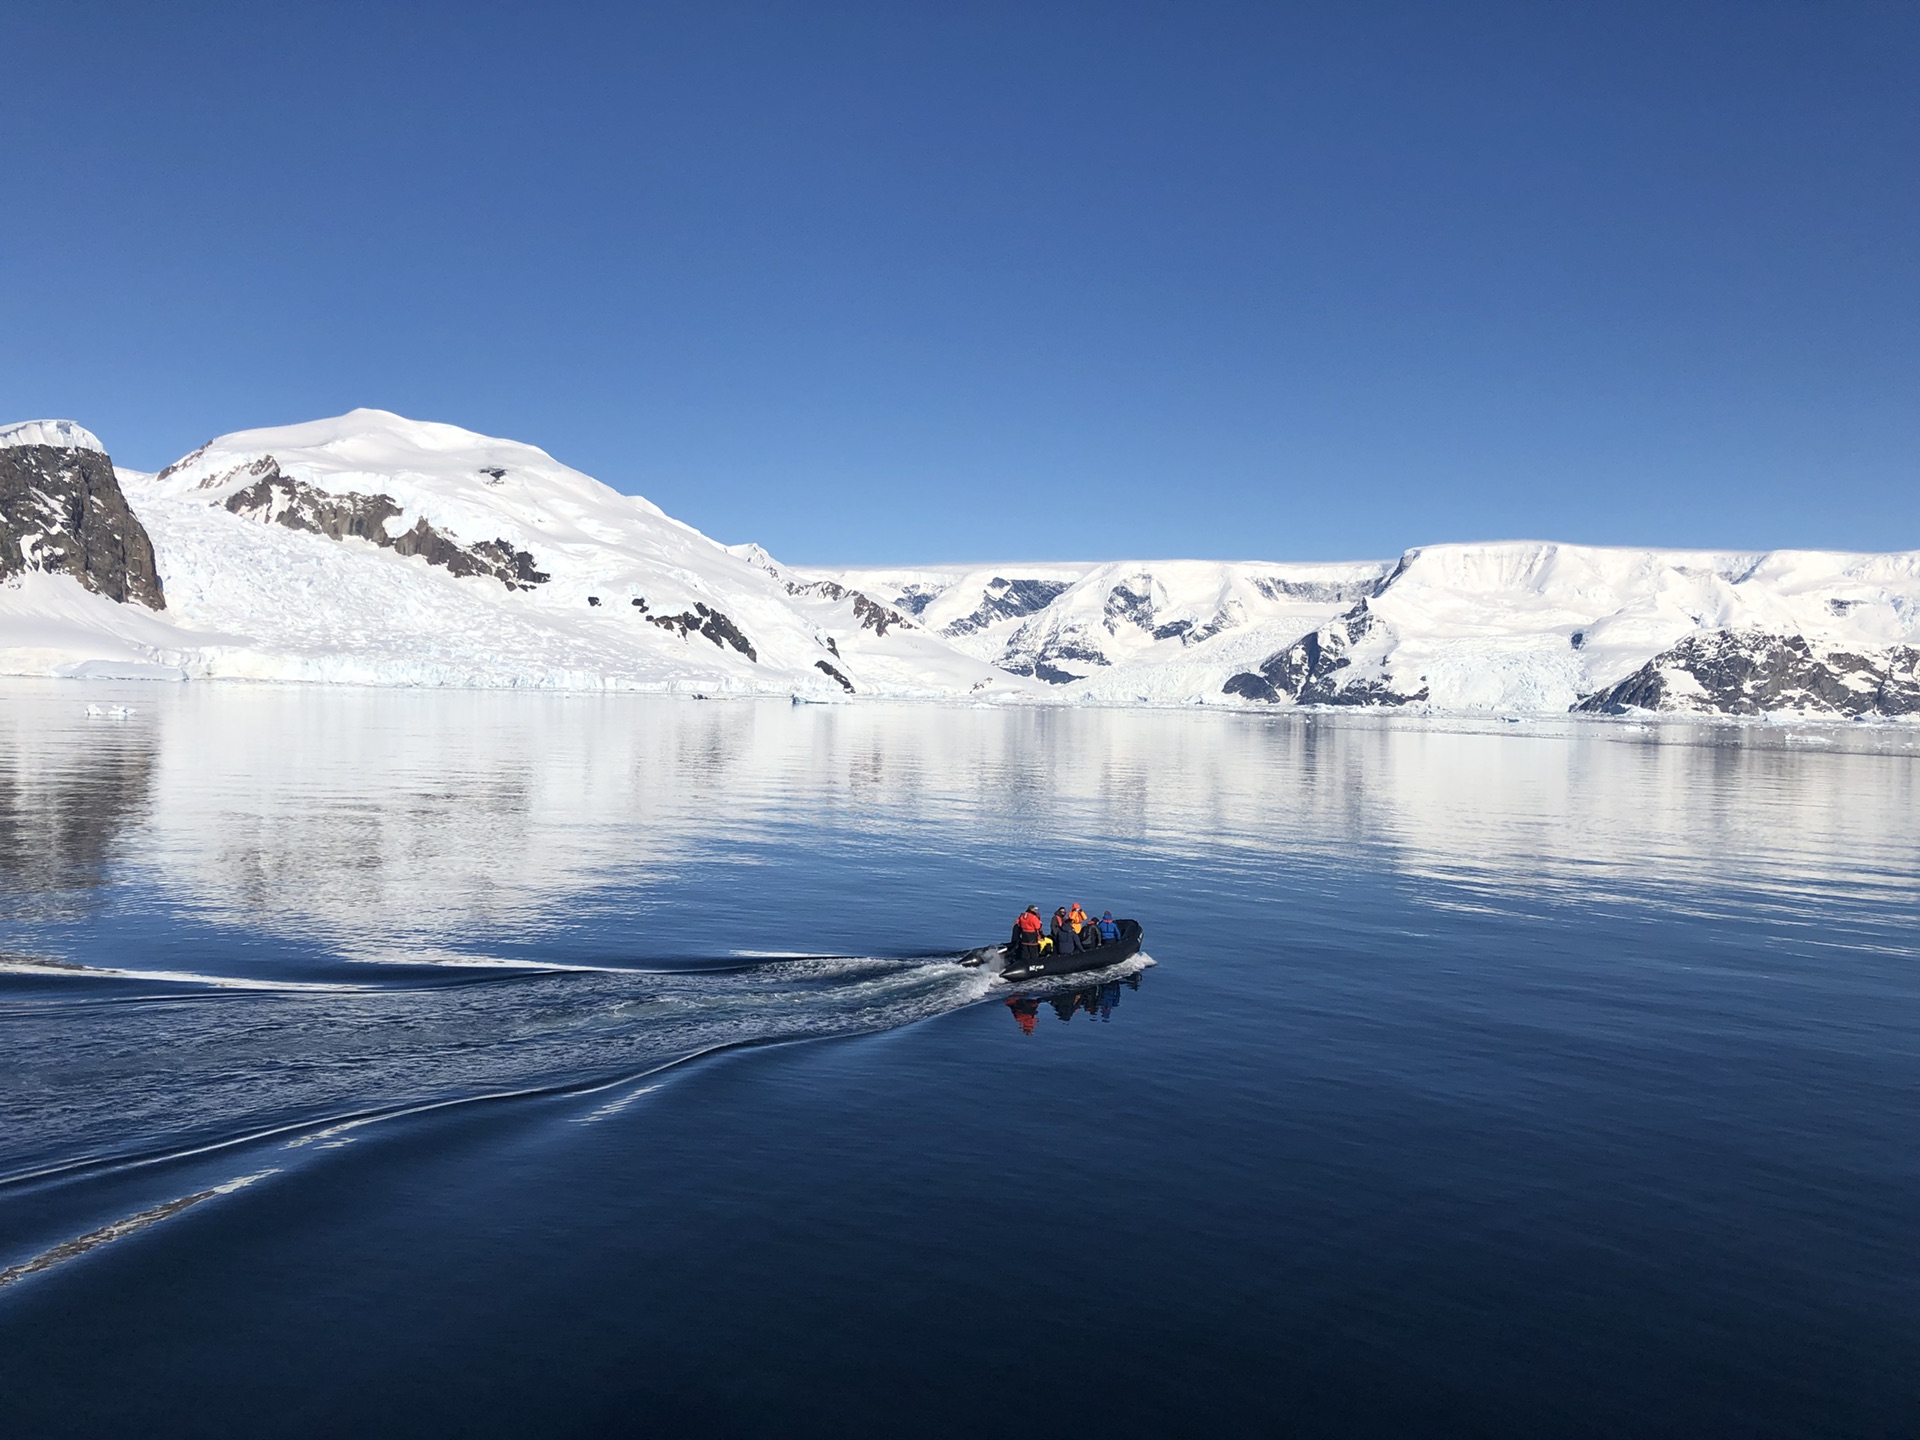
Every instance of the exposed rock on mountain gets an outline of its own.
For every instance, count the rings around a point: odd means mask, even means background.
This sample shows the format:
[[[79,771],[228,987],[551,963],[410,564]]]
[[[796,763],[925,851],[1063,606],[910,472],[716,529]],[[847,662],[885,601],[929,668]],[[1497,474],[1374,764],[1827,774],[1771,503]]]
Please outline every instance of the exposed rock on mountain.
[[[223,437],[153,477],[113,471],[95,438],[66,421],[0,431],[0,673],[650,690],[704,695],[887,696],[1104,705],[1380,706],[1513,714],[1634,709],[1680,714],[1920,717],[1920,555],[1620,550],[1530,542],[1423,547],[1390,562],[1137,561],[808,572],[781,566],[758,545],[725,546],[527,445],[372,410]]]
[[[0,673],[245,678],[400,685],[515,686],[741,695],[872,696],[1006,695],[1038,688],[950,648],[883,603],[844,587],[792,595],[767,556],[732,552],[638,497],[622,494],[532,446],[365,409],[323,421],[224,435],[155,476],[120,472],[127,498],[150,534],[169,602],[167,618],[107,615],[114,607],[63,576],[30,575],[0,589]]]
[[[1271,703],[1285,697],[1297,704],[1391,706],[1427,701],[1430,693],[1424,682],[1417,691],[1396,686],[1391,675],[1380,669],[1371,674],[1355,667],[1355,653],[1370,639],[1381,639],[1384,628],[1370,610],[1368,601],[1362,600],[1351,609],[1269,658],[1256,672],[1242,672],[1227,679],[1222,693]]]
[[[0,428],[0,580],[30,571],[70,575],[89,590],[120,603],[135,602],[157,611],[166,607],[151,539],[128,505],[109,458],[95,437],[71,421],[37,421]]]
[[[227,496],[223,508],[236,515],[342,540],[354,536],[405,556],[416,556],[455,575],[485,575],[499,580],[511,590],[545,583],[552,577],[535,569],[533,556],[502,538],[463,545],[436,530],[423,515],[410,527],[393,534],[387,522],[403,518],[406,512],[387,495],[333,494],[282,474],[275,458],[269,454],[227,475],[216,475],[201,483],[206,488],[219,487],[239,474],[257,478]]]
[[[790,581],[785,582],[788,593],[797,597],[816,597],[834,601],[850,601],[853,615],[858,625],[883,637],[891,626],[913,629],[913,623],[896,610],[876,601],[866,594],[830,580]]]
[[[717,646],[728,645],[757,663],[757,653],[748,638],[727,615],[696,601],[691,613],[647,617],[653,625],[679,633],[683,638],[692,633],[699,633]]]
[[[1390,568],[1387,564],[1283,565],[1269,562],[1139,561],[1108,564],[1008,565],[974,568],[834,572],[834,578],[885,598],[963,652],[989,660],[1004,671],[1043,680],[1058,694],[1105,703],[1132,703],[1152,699],[1190,700],[1220,695],[1221,683],[1371,593]]]
[[[1897,662],[1884,658],[1920,633],[1920,554],[1856,555],[1803,552],[1738,553],[1612,550],[1531,542],[1410,550],[1364,602],[1225,681],[1224,695],[1264,703],[1399,705],[1422,701],[1437,710],[1548,713],[1630,706],[1696,713],[1902,714],[1860,697],[1884,692],[1888,707],[1901,704]]]
[[[1757,630],[1720,630],[1689,636],[1651,660],[1619,683],[1584,699],[1576,708],[1589,713],[1623,714],[1638,710],[1658,713],[1745,715],[1784,713],[1844,716],[1898,716],[1920,713],[1920,650],[1904,645],[1868,655],[1833,649],[1819,654],[1804,636],[1773,634]]]
[[[1042,579],[1009,579],[996,575],[987,584],[978,606],[968,614],[949,621],[940,632],[951,638],[977,633],[1002,620],[1023,618],[1042,611],[1070,587],[1070,581]],[[914,614],[922,613],[938,592],[916,586],[901,602],[914,608]]]

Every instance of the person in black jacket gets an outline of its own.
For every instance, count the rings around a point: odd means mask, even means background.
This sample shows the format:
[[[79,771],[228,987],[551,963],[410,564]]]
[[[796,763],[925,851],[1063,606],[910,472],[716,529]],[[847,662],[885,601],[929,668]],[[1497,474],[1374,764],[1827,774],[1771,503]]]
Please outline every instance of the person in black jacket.
[[[1052,918],[1050,930],[1056,952],[1062,954],[1076,953],[1079,948],[1078,939],[1068,919],[1066,907],[1059,907]]]

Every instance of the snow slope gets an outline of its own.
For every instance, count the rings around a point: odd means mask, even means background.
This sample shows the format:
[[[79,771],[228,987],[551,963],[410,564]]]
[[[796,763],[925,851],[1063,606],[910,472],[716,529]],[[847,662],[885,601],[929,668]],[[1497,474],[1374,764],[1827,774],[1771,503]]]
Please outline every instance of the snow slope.
[[[1801,637],[1836,670],[1838,651],[1866,655],[1858,674],[1902,672],[1900,653],[1920,632],[1920,553],[1865,555],[1790,551],[1745,553],[1613,549],[1538,541],[1420,547],[1394,561],[1328,565],[1177,561],[837,571],[834,577],[909,609],[955,646],[1051,684],[1050,698],[1068,703],[1337,704],[1410,705],[1449,712],[1554,713],[1614,686],[1658,656],[1684,668],[1688,653],[1666,655],[1687,637],[1739,632],[1746,653],[1758,657],[1751,636]],[[1672,709],[1699,711],[1698,689],[1677,681]]]
[[[1901,716],[1920,706],[1920,553],[1658,551],[1519,542],[1419,547],[1396,560],[1327,564],[1197,561],[1074,562],[826,571],[783,566],[758,545],[725,546],[527,445],[370,409],[332,419],[223,436],[155,476],[116,471],[133,514],[151,537],[168,608],[157,614],[83,590],[71,576],[29,572],[0,583],[0,673],[157,675],[451,686],[528,686],[844,699],[848,694],[1115,705],[1388,705],[1449,712],[1540,713],[1649,707],[1687,713],[1763,713],[1769,708]],[[38,421],[0,431],[14,446],[99,449],[99,440],[70,421]]]
[[[106,454],[105,447],[94,434],[72,421],[55,419],[19,422],[0,426],[0,447],[43,445],[63,449],[84,449]]]
[[[1012,671],[1048,681],[1058,697],[1114,704],[1218,699],[1223,681],[1368,595],[1393,568],[1390,562],[1315,564],[1197,561],[1124,561],[1100,564],[999,566],[962,569],[835,572],[842,581],[917,609],[922,622],[956,647]]]
[[[1920,551],[1885,556],[1793,551],[1758,553],[1657,551],[1514,542],[1501,544],[1433,546],[1408,552],[1374,596],[1327,624],[1292,652],[1292,667],[1277,653],[1259,671],[1285,693],[1285,676],[1317,663],[1320,683],[1307,694],[1321,702],[1421,703],[1447,711],[1555,712],[1567,710],[1585,696],[1612,685],[1688,635],[1730,631],[1804,637],[1817,648],[1880,651],[1912,641],[1920,627]],[[1323,658],[1310,663],[1305,652],[1316,649]]]
[[[846,693],[1015,695],[1025,683],[902,625],[880,633],[856,615],[853,599],[790,595],[778,579],[638,498],[621,494],[530,446],[366,409],[333,419],[223,436],[152,477],[121,472],[127,496],[154,541],[170,604],[167,621],[137,629],[99,617],[99,644],[82,643],[83,616],[57,607],[40,586],[0,595],[1,667],[16,673],[65,673],[98,660],[159,665],[192,676],[385,684],[510,685],[838,697]],[[491,565],[502,574],[539,577],[511,584],[495,573],[454,573],[459,564]]]

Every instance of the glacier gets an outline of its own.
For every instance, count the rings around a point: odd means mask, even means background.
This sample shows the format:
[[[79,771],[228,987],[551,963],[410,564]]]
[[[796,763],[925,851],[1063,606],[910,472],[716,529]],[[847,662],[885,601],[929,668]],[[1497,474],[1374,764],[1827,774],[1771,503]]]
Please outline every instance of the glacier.
[[[724,544],[526,444],[365,408],[327,420],[226,434],[153,475],[112,466],[99,439],[73,421],[39,420],[0,428],[0,674],[607,690],[845,702],[881,697],[1031,705],[1193,705],[1254,710],[1339,706],[1448,714],[1652,713],[1904,719],[1920,712],[1920,553],[1623,549],[1528,541],[1422,546],[1391,559],[1333,563],[1161,560],[833,569],[784,565],[757,543]]]

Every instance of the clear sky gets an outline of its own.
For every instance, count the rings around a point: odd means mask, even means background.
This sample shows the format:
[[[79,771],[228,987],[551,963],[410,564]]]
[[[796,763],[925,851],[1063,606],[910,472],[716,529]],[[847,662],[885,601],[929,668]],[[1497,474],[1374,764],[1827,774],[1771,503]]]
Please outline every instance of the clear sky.
[[[988,3],[207,5],[12,1],[0,8],[0,420],[68,416],[98,431],[121,463],[153,469],[218,433],[376,406],[527,441],[728,541],[754,539],[800,563],[1174,556],[1348,559],[1435,541],[1528,537],[1620,544],[1920,548],[1920,5],[1852,0],[1606,3]]]

